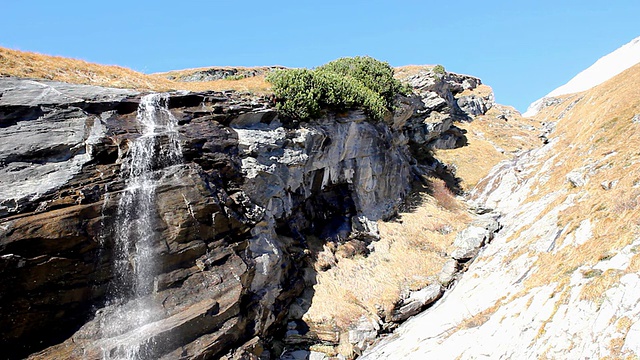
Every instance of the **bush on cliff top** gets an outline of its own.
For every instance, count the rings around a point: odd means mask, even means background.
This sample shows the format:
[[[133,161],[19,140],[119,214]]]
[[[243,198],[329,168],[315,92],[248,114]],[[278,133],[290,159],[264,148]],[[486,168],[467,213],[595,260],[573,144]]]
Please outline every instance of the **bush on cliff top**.
[[[313,70],[305,69],[289,69],[276,71],[269,74],[266,80],[272,83],[277,102],[277,109],[288,117],[306,120],[320,117],[323,109],[339,111],[357,108],[363,108],[368,115],[377,120],[382,120],[386,112],[392,109],[395,95],[404,91],[402,84],[393,77],[393,70],[388,63],[379,61],[370,57],[340,58]]]

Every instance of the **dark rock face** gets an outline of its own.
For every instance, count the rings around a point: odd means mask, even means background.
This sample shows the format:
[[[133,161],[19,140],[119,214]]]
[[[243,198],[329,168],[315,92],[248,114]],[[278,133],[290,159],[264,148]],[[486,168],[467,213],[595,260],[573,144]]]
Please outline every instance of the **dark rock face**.
[[[1,179],[0,266],[3,276],[0,319],[4,354],[17,358],[56,343],[63,343],[33,357],[56,358],[102,358],[103,349],[110,350],[110,344],[97,341],[112,335],[101,333],[99,323],[111,311],[126,314],[135,304],[107,307],[94,314],[106,302],[113,277],[113,241],[118,200],[125,185],[119,170],[127,158],[130,142],[138,136],[135,112],[139,96],[134,92],[78,86],[65,84],[2,79],[3,89],[9,96],[2,96],[3,131]],[[247,292],[250,271],[242,257],[255,222],[244,215],[249,212],[242,203],[242,176],[235,133],[222,124],[241,113],[266,106],[264,101],[242,101],[219,93],[188,95],[176,94],[170,101],[181,108],[175,113],[180,117],[185,163],[156,171],[157,186],[156,195],[157,215],[154,221],[160,242],[155,249],[159,262],[154,302],[162,297],[163,314],[156,314],[159,330],[137,335],[134,328],[126,333],[163,346],[149,347],[146,357],[157,358],[208,334],[207,341],[200,339],[201,348],[183,351],[215,354],[243,336],[248,317],[240,318],[240,305]],[[42,114],[35,118],[9,116],[17,106],[24,113]],[[42,98],[43,103],[28,101],[30,97]],[[66,94],[86,96],[79,99]],[[215,336],[216,330],[228,329]]]
[[[410,151],[413,143],[426,146],[451,129],[448,117],[439,123],[424,120],[442,104],[435,97],[428,108],[429,95],[404,99],[403,113],[384,123],[372,123],[359,111],[330,116],[292,129],[282,125],[267,99],[242,97],[220,92],[171,94],[168,105],[177,120],[183,163],[154,169],[155,207],[151,220],[157,237],[154,248],[154,293],[115,304],[109,296],[114,278],[114,232],[118,228],[117,207],[126,185],[121,170],[128,161],[131,143],[141,136],[136,111],[141,95],[133,91],[0,77],[0,276],[0,346],[7,358],[62,359],[98,359],[122,357],[123,343],[145,343],[142,358],[197,359],[218,357],[232,350],[257,357],[266,350],[261,342],[282,326],[290,304],[304,289],[301,271],[308,246],[304,238],[310,234],[339,239],[354,233],[376,237],[375,220],[391,216],[408,191],[415,157]],[[105,322],[129,317],[149,305],[148,326],[113,329],[103,327]]]

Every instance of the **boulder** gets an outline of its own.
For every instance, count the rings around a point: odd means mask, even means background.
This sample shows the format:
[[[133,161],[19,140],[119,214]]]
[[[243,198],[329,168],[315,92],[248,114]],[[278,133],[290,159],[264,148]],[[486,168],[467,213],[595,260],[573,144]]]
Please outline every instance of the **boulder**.
[[[481,247],[492,240],[495,234],[500,228],[498,221],[490,217],[485,217],[484,219],[476,221],[470,226],[458,233],[453,244],[454,249],[450,256],[457,261],[466,261],[476,256]]]
[[[368,347],[376,338],[380,329],[380,326],[377,321],[370,319],[363,315],[358,321],[358,322],[352,325],[348,333],[348,339],[350,344],[358,351],[362,351]]]
[[[458,265],[458,261],[454,259],[448,259],[443,266],[443,267],[438,275],[438,280],[442,286],[448,286],[452,282],[459,270]]]
[[[411,292],[409,296],[405,299],[399,307],[395,309],[391,318],[391,321],[396,322],[401,322],[418,313],[430,304],[439,299],[443,291],[442,286],[438,283],[434,283],[418,291]]]
[[[460,109],[467,114],[472,116],[483,115],[493,106],[492,101],[488,101],[484,98],[476,95],[469,95],[467,96],[462,96],[457,99],[457,104]]]

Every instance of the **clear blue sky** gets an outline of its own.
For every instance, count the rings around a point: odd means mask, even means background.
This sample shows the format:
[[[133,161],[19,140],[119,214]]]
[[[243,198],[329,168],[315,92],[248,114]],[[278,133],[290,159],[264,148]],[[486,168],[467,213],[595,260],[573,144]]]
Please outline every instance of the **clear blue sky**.
[[[103,64],[116,64],[147,73],[213,65],[282,65],[294,67],[314,67],[343,56],[370,55],[395,66],[411,64],[441,64],[451,71],[475,75],[494,88],[498,102],[524,110],[529,103],[564,83],[599,58],[640,35],[640,0],[594,1],[590,0],[434,1],[277,1],[127,1],[117,0],[103,1],[1,0],[0,46],[82,59]]]

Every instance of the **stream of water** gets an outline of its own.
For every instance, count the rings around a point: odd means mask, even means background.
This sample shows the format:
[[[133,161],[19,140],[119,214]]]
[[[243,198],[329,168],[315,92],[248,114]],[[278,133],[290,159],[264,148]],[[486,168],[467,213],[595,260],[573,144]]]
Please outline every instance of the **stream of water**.
[[[137,113],[137,121],[140,127],[141,136],[130,143],[129,154],[129,161],[123,165],[122,173],[126,186],[119,200],[114,227],[114,278],[109,295],[111,306],[119,308],[101,324],[102,333],[109,337],[123,338],[117,347],[117,351],[103,351],[103,359],[136,360],[145,358],[145,348],[148,344],[138,339],[145,339],[142,327],[155,320],[153,314],[159,311],[159,305],[154,302],[154,278],[158,271],[157,257],[158,251],[157,226],[158,216],[156,208],[156,187],[163,168],[180,163],[182,158],[182,151],[178,140],[177,121],[168,108],[169,94],[153,94],[142,97]],[[134,332],[137,336],[125,336]]]

